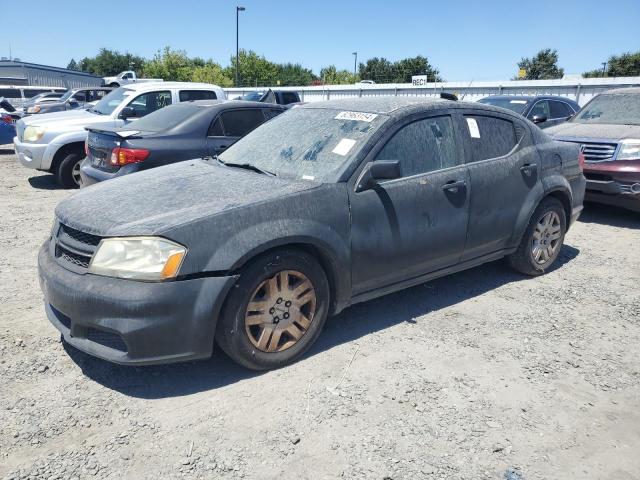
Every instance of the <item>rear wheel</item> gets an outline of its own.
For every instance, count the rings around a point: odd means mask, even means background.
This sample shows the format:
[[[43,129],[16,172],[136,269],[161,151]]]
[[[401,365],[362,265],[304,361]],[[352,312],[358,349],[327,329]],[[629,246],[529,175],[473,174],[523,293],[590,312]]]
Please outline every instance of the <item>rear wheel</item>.
[[[239,279],[229,295],[217,326],[216,341],[229,357],[246,367],[257,370],[278,368],[292,362],[303,354],[317,339],[326,320],[329,304],[329,287],[325,273],[314,257],[299,249],[282,249],[258,258],[242,271]]]
[[[74,189],[80,187],[81,178],[80,175],[80,165],[85,156],[84,154],[76,153],[71,153],[64,157],[58,166],[55,172],[56,178],[58,183],[65,188]]]
[[[551,267],[556,260],[561,249],[566,231],[566,215],[562,204],[557,198],[547,197],[539,205],[532,216],[517,251],[508,256],[509,264],[516,270],[525,274],[534,276],[543,274]]]

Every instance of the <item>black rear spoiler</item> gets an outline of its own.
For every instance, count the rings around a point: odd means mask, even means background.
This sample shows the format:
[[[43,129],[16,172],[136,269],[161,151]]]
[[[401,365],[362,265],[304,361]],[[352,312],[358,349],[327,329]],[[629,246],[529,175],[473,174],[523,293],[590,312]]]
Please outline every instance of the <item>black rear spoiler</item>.
[[[106,134],[119,137],[124,139],[133,138],[140,138],[139,133],[141,132],[137,130],[124,130],[118,129],[116,130],[112,129],[108,129],[96,127],[84,127],[89,132],[93,132]]]
[[[441,93],[440,94],[440,98],[447,100],[456,101],[458,100],[458,97],[454,94],[443,92]]]

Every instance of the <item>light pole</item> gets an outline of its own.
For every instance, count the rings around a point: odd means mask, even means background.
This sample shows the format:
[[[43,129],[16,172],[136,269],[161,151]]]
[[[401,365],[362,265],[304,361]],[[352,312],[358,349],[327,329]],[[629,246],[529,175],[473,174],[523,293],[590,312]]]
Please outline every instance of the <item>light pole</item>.
[[[602,72],[602,73],[603,78],[606,74],[606,70],[607,62],[602,62],[602,67],[603,65]]]
[[[235,79],[236,87],[239,87],[239,11],[245,11],[245,7],[237,6],[236,9],[236,58],[235,75]]]
[[[352,53],[354,56],[354,74],[353,72],[354,78],[354,82],[355,80],[356,75],[357,57],[358,53],[357,51]]]

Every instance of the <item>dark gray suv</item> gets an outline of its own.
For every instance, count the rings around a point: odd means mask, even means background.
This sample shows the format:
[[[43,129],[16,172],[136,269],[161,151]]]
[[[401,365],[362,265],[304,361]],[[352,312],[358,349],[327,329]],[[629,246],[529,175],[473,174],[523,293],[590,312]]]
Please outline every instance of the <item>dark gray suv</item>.
[[[506,256],[514,269],[529,275],[541,275],[556,262],[566,231],[581,211],[585,185],[577,145],[555,141],[517,114],[476,103],[384,97],[320,102],[291,109],[259,127],[215,158],[177,163],[97,184],[58,204],[53,231],[39,253],[39,268],[47,315],[69,344],[93,355],[122,364],[162,363],[209,357],[215,342],[233,359],[251,369],[278,368],[300,357],[318,337],[328,316],[363,301]]]

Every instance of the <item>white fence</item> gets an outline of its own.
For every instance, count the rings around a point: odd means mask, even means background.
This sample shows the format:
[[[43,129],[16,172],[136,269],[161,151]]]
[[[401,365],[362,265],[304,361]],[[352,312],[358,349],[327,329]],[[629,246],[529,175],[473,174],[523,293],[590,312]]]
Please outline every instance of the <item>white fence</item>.
[[[596,95],[610,89],[634,86],[640,86],[640,77],[618,77],[614,78],[586,78],[551,80],[535,80],[480,82],[442,82],[432,83],[425,86],[414,86],[410,84],[381,84],[333,85],[302,87],[272,87],[273,89],[297,91],[304,102],[311,102],[342,98],[377,96],[404,96],[437,97],[443,92],[454,93],[461,99],[468,101],[475,101],[490,95],[555,95],[562,96],[575,100],[581,105],[585,104]],[[225,88],[228,98],[233,98],[252,91],[265,91],[265,86],[256,88]]]

